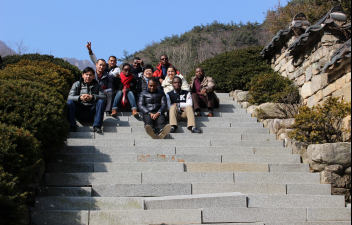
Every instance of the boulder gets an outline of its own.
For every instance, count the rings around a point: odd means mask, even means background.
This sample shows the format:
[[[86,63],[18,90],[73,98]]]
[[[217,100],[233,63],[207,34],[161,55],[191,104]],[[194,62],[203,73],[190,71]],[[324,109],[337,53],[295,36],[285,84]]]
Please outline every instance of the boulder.
[[[255,117],[261,117],[267,119],[275,119],[277,118],[282,119],[286,118],[286,115],[282,112],[278,108],[276,103],[263,103],[265,104],[261,104],[255,112],[253,113]],[[264,113],[264,115],[260,114],[258,110],[259,110]]]
[[[292,152],[294,154],[299,154],[301,156],[303,163],[308,164],[309,162],[309,157],[307,153],[307,151],[308,145],[305,143],[303,142],[293,141],[291,142]]]
[[[263,123],[265,128],[268,128],[273,120],[274,119],[268,119],[260,121]]]
[[[335,143],[321,144],[317,144],[309,145],[307,151],[309,158],[309,163],[311,168],[315,171],[323,171],[327,166],[332,165],[340,165],[346,168],[351,167],[351,143],[343,142],[345,143]]]
[[[247,102],[250,97],[249,91],[240,91],[242,92],[238,92],[237,91],[236,98],[238,102]]]
[[[253,106],[249,106],[247,109],[247,113],[251,113],[253,118],[254,116],[255,118],[254,111],[260,106],[256,105],[251,105]]]
[[[342,87],[343,95],[344,93],[344,98],[346,102],[351,102],[351,82],[350,82],[346,84]]]
[[[242,102],[241,105],[243,109],[247,109],[250,105],[250,103],[248,102]]]
[[[270,134],[278,134],[279,130],[283,128],[287,129],[288,128],[292,128],[293,124],[295,123],[295,119],[293,118],[289,119],[276,119],[272,120],[270,124],[269,125]]]

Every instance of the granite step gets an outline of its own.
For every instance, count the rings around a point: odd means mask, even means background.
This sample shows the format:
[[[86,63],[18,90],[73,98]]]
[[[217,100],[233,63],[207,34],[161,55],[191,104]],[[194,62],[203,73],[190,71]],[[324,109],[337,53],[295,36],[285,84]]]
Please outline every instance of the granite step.
[[[247,207],[247,199],[246,195],[236,192],[232,193],[227,193],[207,194],[193,195],[183,196],[185,195],[177,196],[156,197],[144,198],[145,204],[145,210],[172,209],[187,209],[222,208],[243,208]]]
[[[35,209],[39,211],[40,210],[144,210],[144,202],[143,198],[122,198],[116,197],[114,198],[110,197],[104,198],[106,197],[36,197],[35,204]]]
[[[42,187],[39,189],[38,196],[53,196],[70,197],[68,196],[75,197],[91,197],[92,195],[92,188],[90,187]]]

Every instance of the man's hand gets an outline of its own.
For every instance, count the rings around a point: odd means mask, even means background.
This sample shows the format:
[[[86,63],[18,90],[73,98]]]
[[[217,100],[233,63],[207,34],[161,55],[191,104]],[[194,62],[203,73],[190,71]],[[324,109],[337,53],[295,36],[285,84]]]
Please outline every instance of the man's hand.
[[[152,113],[150,114],[152,119],[155,120],[161,115],[159,113],[153,114]]]
[[[182,113],[183,112],[186,110],[183,108],[180,109]]]
[[[88,49],[90,55],[91,54],[93,53],[91,47],[91,42],[87,42],[86,48]]]
[[[201,95],[205,95],[207,92],[206,88],[205,90],[204,88],[200,93]]]
[[[159,79],[160,84],[162,84],[164,80],[160,78]]]
[[[88,94],[82,94],[84,95],[80,96],[80,99],[84,102],[88,102],[92,100],[93,98],[93,96]]]

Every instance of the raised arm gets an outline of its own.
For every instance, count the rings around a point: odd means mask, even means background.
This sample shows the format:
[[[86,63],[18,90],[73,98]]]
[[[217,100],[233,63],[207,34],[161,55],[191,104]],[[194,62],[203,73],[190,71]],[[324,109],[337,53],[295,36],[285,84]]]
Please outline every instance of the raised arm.
[[[86,48],[88,49],[90,58],[94,65],[97,63],[97,58],[93,52],[91,48],[91,42],[87,42]]]

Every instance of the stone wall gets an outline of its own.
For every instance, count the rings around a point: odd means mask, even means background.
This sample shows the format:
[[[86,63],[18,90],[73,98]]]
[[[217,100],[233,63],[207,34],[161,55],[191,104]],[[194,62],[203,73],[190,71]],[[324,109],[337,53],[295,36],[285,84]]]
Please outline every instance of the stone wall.
[[[331,10],[321,22],[310,27],[308,21],[301,21],[305,16],[301,14],[296,16],[299,20],[295,19],[287,30],[281,31],[277,34],[269,45],[264,48],[262,55],[271,65],[274,70],[282,74],[282,76],[287,77],[293,81],[295,85],[299,87],[301,95],[304,99],[304,103],[310,107],[321,103],[330,96],[339,97],[351,103],[351,24],[345,24],[346,16],[341,12],[333,12],[337,10]]]

